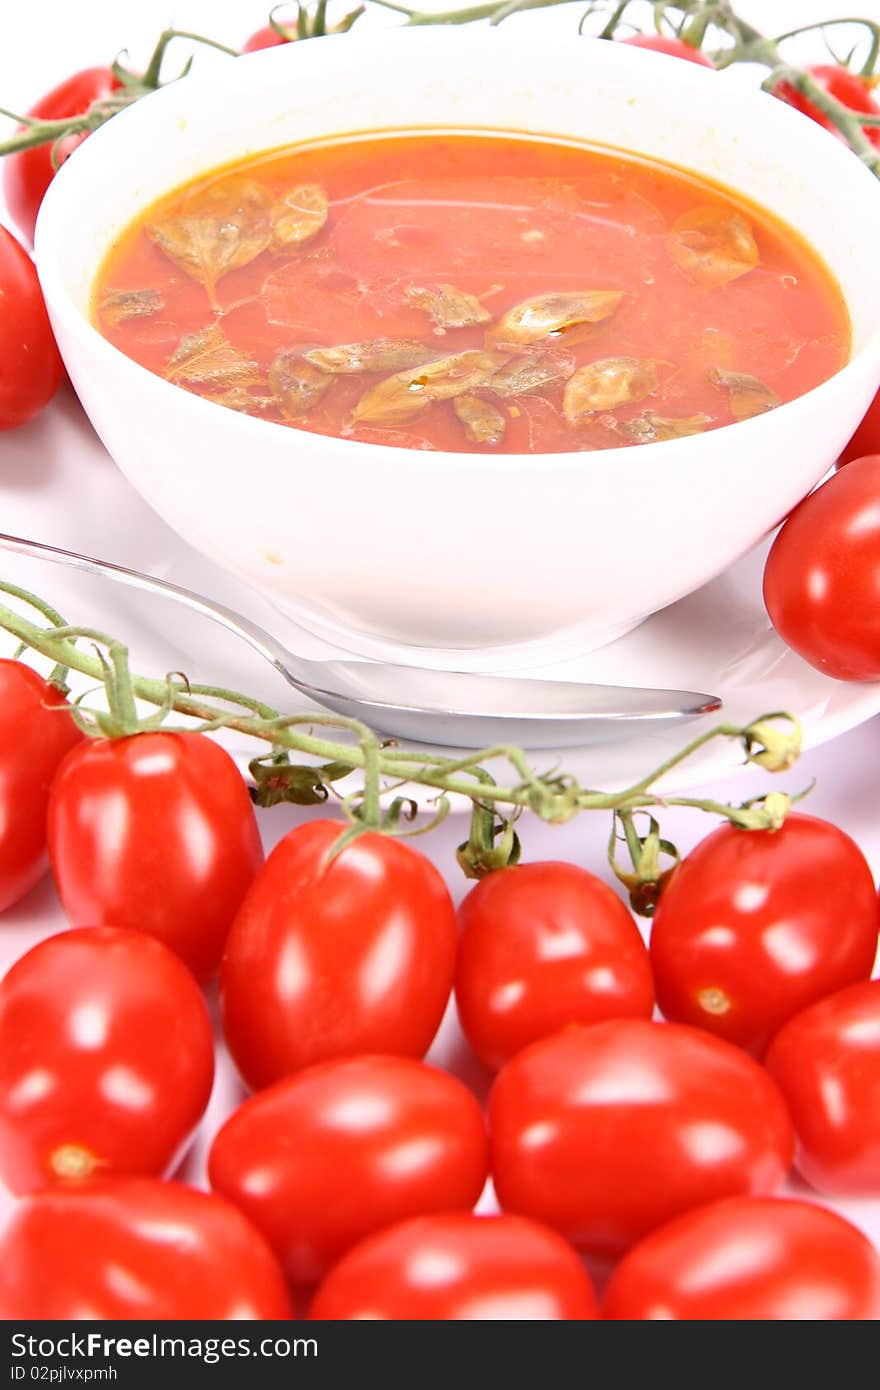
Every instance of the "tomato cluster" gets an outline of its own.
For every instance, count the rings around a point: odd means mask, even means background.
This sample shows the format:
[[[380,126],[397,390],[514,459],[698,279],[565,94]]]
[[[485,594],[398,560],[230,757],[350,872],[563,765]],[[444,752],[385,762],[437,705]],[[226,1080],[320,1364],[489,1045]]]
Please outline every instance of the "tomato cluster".
[[[810,1184],[826,1192],[880,1192],[880,980],[871,981],[880,910],[870,870],[854,841],[829,823],[794,813],[776,833],[723,828],[706,838],[670,877],[647,945],[616,893],[589,871],[560,861],[499,868],[471,888],[457,914],[443,880],[428,859],[399,840],[367,830],[340,848],[340,822],[313,820],[286,834],[264,863],[248,789],[233,762],[207,735],[151,730],[117,738],[83,736],[61,694],[20,662],[0,662],[0,681],[18,718],[0,740],[0,901],[9,906],[33,886],[47,855],[72,928],[31,948],[0,981],[0,1179],[20,1199],[0,1245],[0,1315],[9,1318],[291,1317],[293,1292],[308,1291],[311,1318],[868,1318],[880,1316],[880,1258],[857,1229],[817,1205],[778,1196],[793,1162]],[[211,1020],[199,986],[219,973],[222,1031],[243,1079],[253,1091],[213,1137],[207,1162],[210,1196],[169,1178],[206,1112],[215,1068]],[[494,1078],[486,1112],[463,1081],[423,1061],[454,990],[465,1035]],[[601,1313],[583,1254],[618,1260]],[[503,1214],[474,1213],[490,1175]],[[653,1020],[655,986],[667,1020]]]

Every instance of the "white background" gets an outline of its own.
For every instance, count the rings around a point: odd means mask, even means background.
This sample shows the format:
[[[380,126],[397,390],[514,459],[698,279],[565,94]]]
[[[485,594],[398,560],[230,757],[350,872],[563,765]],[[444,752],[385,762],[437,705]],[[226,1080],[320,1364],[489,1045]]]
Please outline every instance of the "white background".
[[[21,111],[76,68],[107,62],[127,47],[133,67],[145,63],[158,32],[166,25],[203,32],[235,47],[265,22],[268,4],[261,0],[88,0],[76,5],[60,0],[15,5],[6,0],[0,33],[0,105]],[[794,772],[779,780],[780,787],[795,790],[816,779],[807,809],[842,826],[860,843],[877,876],[880,872],[880,720],[876,719],[804,757]],[[50,457],[54,440],[71,438],[71,429],[84,439],[87,429],[69,400],[61,399],[50,407],[50,421],[0,439],[0,524],[4,518],[5,466],[19,491],[24,477],[32,519],[30,534],[40,536],[40,509],[64,468],[64,458]],[[520,825],[527,859],[567,858],[605,875],[606,816],[594,814],[554,829],[527,818]],[[65,925],[50,882],[45,882],[0,923],[0,968],[4,968],[29,945]],[[880,20],[879,0],[845,0],[750,0],[739,6],[745,17],[775,32],[820,18],[859,12]],[[446,875],[456,898],[467,887],[454,865],[454,845],[463,838],[464,824],[457,816],[420,844]],[[222,1059],[218,1085],[188,1174],[198,1180],[205,1143],[240,1093],[227,1062]],[[684,851],[712,827],[707,818],[691,811],[667,814],[663,828]],[[574,34],[581,9],[576,3],[515,19],[511,25],[550,27]],[[768,786],[768,774],[749,772],[728,783],[700,789],[707,797],[741,800]],[[840,1207],[880,1242],[880,1202],[850,1202]],[[281,808],[262,816],[268,846],[301,818],[293,808]],[[450,1013],[432,1056],[447,1059],[458,1052],[454,1019]],[[43,586],[48,596],[64,607],[65,574],[53,571]],[[806,60],[822,61],[823,51],[815,40],[803,50]],[[475,1066],[466,1070],[479,1092],[487,1077]],[[229,61],[221,56],[201,52],[198,64]],[[53,411],[66,430],[62,435],[54,429]],[[188,50],[181,42],[181,59]]]

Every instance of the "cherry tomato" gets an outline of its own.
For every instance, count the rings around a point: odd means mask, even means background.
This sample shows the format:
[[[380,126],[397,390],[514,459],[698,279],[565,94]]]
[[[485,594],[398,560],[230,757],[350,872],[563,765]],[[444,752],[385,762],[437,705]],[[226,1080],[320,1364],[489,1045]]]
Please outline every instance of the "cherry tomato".
[[[829,676],[845,680],[875,680],[880,678],[880,605],[876,602],[880,584],[880,455],[854,460],[801,502],[789,516],[774,541],[764,569],[764,601],[773,624],[782,639],[805,660]]]
[[[245,1081],[255,1089],[319,1061],[354,1053],[377,1052],[419,1057],[425,1054],[440,1024],[452,987],[456,939],[455,911],[442,877],[425,857],[401,842],[371,832],[358,837],[328,863],[328,855],[345,827],[337,821],[315,821],[295,829],[277,844],[239,912],[228,938],[221,971],[221,1001],[224,1031],[234,1059]]]
[[[341,1259],[318,1290],[308,1315],[314,1320],[594,1320],[600,1315],[590,1281],[574,1251],[556,1233],[516,1216],[474,1216],[459,1212],[415,1218],[368,1238]]]
[[[596,876],[567,863],[550,862],[515,866],[492,873],[477,884],[465,898],[458,913],[461,929],[455,986],[459,1018],[471,1046],[487,1065],[496,1069],[524,1046],[574,1023],[589,1023],[621,1015],[651,1017],[654,1001],[649,956],[632,917],[615,893]]]
[[[73,751],[59,770],[49,801],[48,834],[51,863],[62,902],[72,925],[117,925],[140,929],[163,940],[203,982],[215,972],[229,926],[263,859],[254,812],[245,783],[229,755],[204,734],[155,731],[118,739],[93,739]]]
[[[870,455],[880,455],[880,391],[875,396],[860,424],[840,456],[839,465]]]
[[[5,228],[0,227],[0,430],[18,427],[36,416],[52,398],[60,382],[63,368],[48,317],[35,267],[29,256]]]
[[[0,1242],[0,1318],[20,1320],[85,1320],[287,1319],[293,1316],[281,1269],[264,1239],[236,1209],[221,1198],[177,1184],[142,1178],[111,1178],[44,1190],[19,1202]]]
[[[695,1029],[637,1019],[618,1019],[570,1030],[531,1045],[505,1066],[494,1083],[489,1103],[493,1179],[500,1206],[554,1227],[577,1246],[598,1254],[615,1254],[682,1211],[730,1195],[771,1192],[780,1186],[792,1161],[792,1127],[778,1090],[764,1070],[742,1051]]]
[[[439,1210],[471,1209],[481,1194],[488,1171],[488,1147],[485,1124],[478,1102],[456,1078],[406,1057],[363,1056],[321,1063],[280,1082],[246,1102],[219,1131],[209,1155],[209,1175],[212,1186],[241,1209],[265,1235],[294,1283],[316,1283],[345,1251],[371,1233],[411,1216]]]
[[[2,659],[0,663],[0,912],[15,904],[38,882],[48,867],[46,840],[46,818],[50,784],[62,759],[84,737],[66,712],[68,705],[61,692],[28,666],[18,661]]]
[[[242,54],[259,51],[282,45],[286,43],[295,41],[295,35],[286,38],[270,25],[267,25],[253,33],[246,41],[240,50]]]
[[[683,861],[664,890],[653,920],[650,946],[659,1006],[667,1018],[697,1026],[750,1050],[761,1052],[782,1023],[808,1004],[837,989],[870,976],[877,949],[880,913],[871,870],[857,844],[838,827],[814,817],[792,813],[778,831],[744,831],[725,824],[704,839]]]
[[[25,954],[0,982],[0,1177],[17,1194],[61,1180],[101,1173],[161,1174],[175,1165],[208,1104],[213,1080],[213,1035],[206,1005],[189,971],[165,946],[141,933],[107,926],[68,931],[44,941]]]
[[[875,116],[880,115],[880,108],[872,98],[870,84],[865,78],[843,66],[826,64],[809,67],[807,71],[826,93],[854,112]],[[806,115],[842,140],[842,134],[826,114],[797,89],[788,83],[779,83],[774,90],[774,94]],[[880,126],[863,126],[863,131],[869,142],[880,149]]]
[[[707,55],[692,45],[672,36],[662,36],[657,34],[645,35],[639,34],[619,41],[627,45],[641,48],[679,58],[705,67],[714,68],[713,64]]]
[[[614,1320],[872,1320],[880,1318],[880,1260],[867,1238],[846,1220],[828,1210],[803,1201],[740,1196],[691,1211],[646,1237],[625,1256],[612,1275],[603,1304],[603,1317]]]
[[[811,1185],[825,1192],[880,1195],[880,979],[851,986],[824,999],[795,1016],[779,1031],[767,1054],[766,1065],[784,1095],[795,1126],[796,1140],[795,1166]]]
[[[88,135],[84,133],[65,137],[54,152],[51,144],[36,146],[6,157],[3,161],[3,188],[7,205],[15,223],[24,237],[31,242],[40,205],[57,168]],[[39,100],[26,114],[47,120],[61,119],[82,114],[95,102],[110,96],[122,85],[109,67],[91,67],[75,73]]]

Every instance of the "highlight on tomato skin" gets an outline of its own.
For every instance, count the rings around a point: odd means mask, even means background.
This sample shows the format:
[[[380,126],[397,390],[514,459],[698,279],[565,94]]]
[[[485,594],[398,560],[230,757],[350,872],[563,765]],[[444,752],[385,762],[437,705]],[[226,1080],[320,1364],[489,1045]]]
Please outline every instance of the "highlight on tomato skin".
[[[37,884],[49,868],[46,828],[46,816],[51,782],[65,757],[84,737],[65,709],[69,708],[63,694],[23,661],[0,659],[0,914],[17,903]]]
[[[762,596],[769,616],[780,637],[802,658],[828,676],[847,681],[870,681],[880,679],[880,605],[876,602],[880,580],[880,513],[875,502],[880,491],[880,453],[851,461],[810,494],[790,514],[774,540],[765,565]]]
[[[491,1171],[500,1207],[553,1227],[580,1249],[596,1255],[617,1255],[651,1230],[691,1207],[732,1195],[774,1193],[782,1185],[793,1159],[793,1128],[778,1087],[760,1065],[739,1049],[694,1028],[639,1019],[617,1019],[569,1030],[531,1045],[507,1063],[496,1079],[489,1098]]]
[[[880,915],[872,870],[859,846],[840,828],[820,818],[792,812],[778,831],[742,830],[725,823],[703,838],[678,866],[662,894],[651,925],[650,950],[659,1007],[667,1019],[701,1028],[759,1056],[785,1021],[820,997],[870,976],[877,951]]]
[[[708,1205],[689,1212],[644,1238],[627,1253],[614,1271],[603,1300],[603,1318],[611,1320],[876,1320],[880,1315],[880,1257],[866,1237],[848,1221],[825,1208],[800,1200],[743,1196]]]
[[[26,251],[5,227],[0,226],[0,387],[0,431],[16,428],[27,423],[39,414],[54,396],[63,376],[63,366],[51,327],[35,266]]]
[[[492,872],[471,889],[459,907],[460,934],[456,968],[455,997],[461,1026],[472,1048],[486,1065],[495,1070],[530,1043],[572,1024],[587,1024],[618,1016],[652,1017],[654,992],[649,955],[632,915],[612,889],[598,877],[573,864],[547,861],[509,867]]]
[[[441,874],[423,854],[398,839],[372,832],[361,834],[331,859],[330,854],[347,826],[342,821],[316,820],[295,828],[276,845],[242,904],[227,938],[220,976],[222,1025],[231,1054],[246,1084],[256,1090],[318,1061],[367,1052],[423,1058],[439,1028],[452,988],[457,937],[454,905]]]
[[[262,1236],[236,1208],[217,1195],[205,1193],[176,1183],[144,1178],[109,1178],[44,1190],[19,1201],[0,1240],[0,1318],[8,1320],[234,1320],[290,1319],[293,1312],[280,1265]]]
[[[154,935],[181,957],[202,984],[215,975],[232,919],[263,862],[263,851],[253,806],[244,780],[232,757],[207,734],[156,729],[118,738],[91,738],[74,750],[60,766],[51,789],[48,811],[48,843],[53,872],[61,901],[72,924],[125,926]]]
[[[775,1037],[764,1062],[782,1091],[794,1123],[796,1136],[795,1168],[805,1180],[822,1193],[880,1197],[880,979],[873,979],[830,995],[790,1019]]]
[[[144,933],[112,927],[70,929],[43,940],[18,959],[0,983],[0,1179],[17,1195],[62,1182],[115,1173],[159,1176],[172,1170],[186,1149],[210,1099],[214,1073],[214,1039],[206,1004],[192,975],[170,950]]]
[[[488,1172],[488,1142],[485,1122],[477,1100],[457,1077],[406,1057],[361,1055],[318,1064],[283,1080],[247,1100],[222,1126],[211,1147],[207,1166],[212,1187],[236,1205],[268,1239],[293,1284],[315,1284],[349,1248],[375,1232],[410,1217],[439,1210],[470,1210],[480,1197]]]
[[[343,1257],[320,1285],[308,1312],[311,1320],[596,1320],[600,1315],[591,1282],[574,1250],[552,1230],[514,1215],[482,1216],[451,1212],[408,1220],[368,1238]]]

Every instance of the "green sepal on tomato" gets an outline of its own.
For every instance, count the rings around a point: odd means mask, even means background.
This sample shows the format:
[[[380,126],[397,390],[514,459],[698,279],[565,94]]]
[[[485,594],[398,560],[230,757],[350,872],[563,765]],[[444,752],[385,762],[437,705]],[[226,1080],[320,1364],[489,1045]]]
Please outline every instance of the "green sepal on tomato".
[[[795,652],[825,674],[842,680],[867,681],[880,679],[880,507],[880,453],[852,461],[805,498],[790,514],[773,542],[764,570],[763,591],[765,606],[776,631]]]
[[[51,783],[63,758],[83,740],[61,691],[21,661],[2,659],[0,663],[0,913],[12,906],[34,887],[48,869],[46,817]]]
[[[655,1001],[649,955],[631,914],[609,886],[594,875],[572,864],[551,861],[503,868],[486,876],[467,894],[459,909],[460,934],[454,993],[462,1028],[475,1053],[494,1070],[527,1045],[572,1024],[586,1024],[617,1016],[651,1017]]]
[[[363,1241],[337,1263],[316,1293],[308,1314],[312,1320],[596,1320],[600,1314],[590,1280],[573,1249],[553,1231],[514,1215],[480,1216],[453,1212],[418,1218],[396,1225]]]
[[[0,430],[15,428],[26,423],[40,412],[54,395],[62,379],[63,367],[50,324],[35,266],[26,252],[6,229],[0,225]]]
[[[53,872],[61,901],[72,925],[108,925],[128,927],[153,935],[179,955],[201,982],[215,974],[231,923],[264,858],[248,787],[229,754],[204,733],[153,731],[117,738],[91,738],[74,750],[59,769],[48,800],[48,844]]]
[[[745,830],[724,824],[703,839],[678,866],[662,895],[652,923],[650,949],[658,1003],[666,1018],[703,1029],[755,1053],[761,1053],[777,1030],[794,1014],[825,995],[870,976],[877,950],[880,914],[872,872],[858,845],[843,830],[818,818],[791,812],[779,830]]]
[[[794,1133],[780,1091],[762,1067],[742,1051],[697,1029],[639,1019],[617,1019],[569,1030],[532,1045],[508,1062],[496,1079],[489,1100],[492,1177],[501,1208],[550,1225],[578,1247],[597,1255],[617,1255],[650,1231],[692,1207],[733,1195],[774,1193],[781,1186],[792,1161]]]
[[[140,932],[108,927],[74,929],[46,939],[19,958],[0,983],[0,1179],[17,1194],[58,1182],[114,1173],[161,1175],[175,1168],[208,1104],[214,1075],[213,1033],[205,1002],[190,972],[166,946]]]
[[[218,1196],[173,1183],[144,1178],[110,1178],[44,1190],[18,1202],[0,1241],[0,1318],[8,1320],[239,1320],[289,1319],[293,1312],[280,1266],[262,1236],[237,1209]]]
[[[235,1063],[246,1083],[255,1090],[321,1060],[365,1052],[424,1057],[437,1031],[451,993],[456,949],[456,915],[445,881],[427,858],[403,842],[375,832],[364,832],[334,855],[333,851],[346,827],[342,822],[318,820],[294,829],[275,847],[243,903],[228,936],[219,979],[223,1029]]]
[[[783,1093],[794,1123],[796,1136],[795,1166],[804,1179],[823,1193],[880,1197],[880,979],[873,979],[829,995],[789,1020],[776,1036],[764,1062]]]
[[[488,1172],[488,1142],[485,1121],[475,1096],[455,1077],[411,1058],[362,1055],[319,1064],[279,1082],[246,1101],[223,1125],[212,1145],[207,1166],[212,1187],[240,1208],[269,1241],[293,1284],[315,1284],[345,1252],[362,1239],[403,1219],[435,1211],[470,1210],[480,1197]]]
[[[875,1320],[880,1317],[880,1257],[862,1232],[839,1215],[806,1201],[740,1196],[691,1211],[646,1237],[626,1254],[613,1273],[603,1301],[603,1317],[608,1320],[848,1320]]]

